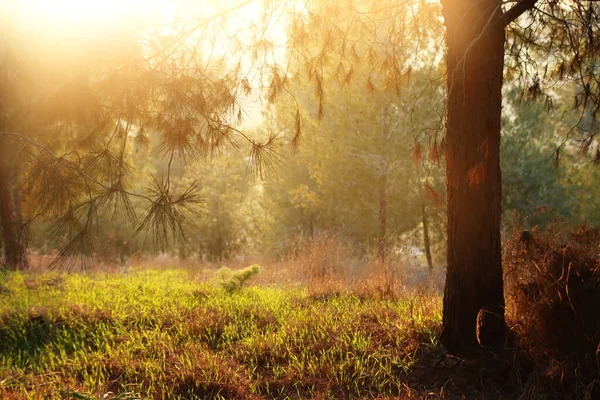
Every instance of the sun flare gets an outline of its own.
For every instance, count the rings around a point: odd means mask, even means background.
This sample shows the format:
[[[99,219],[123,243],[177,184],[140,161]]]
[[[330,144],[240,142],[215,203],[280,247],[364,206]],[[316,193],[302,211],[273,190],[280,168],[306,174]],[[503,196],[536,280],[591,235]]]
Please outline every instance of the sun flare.
[[[85,34],[109,29],[109,28],[163,20],[170,17],[176,8],[176,2],[170,2],[163,0],[83,0],[55,0],[51,1],[39,0],[26,0],[10,4],[4,3],[3,12],[8,14],[13,23],[32,31],[41,31],[45,33],[78,32]]]
[[[17,1],[0,0],[0,29],[17,37],[33,37],[37,43],[43,42],[68,46],[74,42],[83,43],[87,40],[96,41],[113,41],[117,38],[122,41],[125,37],[138,34],[148,28],[159,26],[163,29],[171,29],[167,26],[182,21],[210,18],[218,15],[227,10],[241,8],[232,14],[227,11],[227,26],[231,29],[242,29],[250,25],[251,21],[259,18],[261,9],[259,4],[252,2],[241,2],[237,0],[68,0],[25,0]]]

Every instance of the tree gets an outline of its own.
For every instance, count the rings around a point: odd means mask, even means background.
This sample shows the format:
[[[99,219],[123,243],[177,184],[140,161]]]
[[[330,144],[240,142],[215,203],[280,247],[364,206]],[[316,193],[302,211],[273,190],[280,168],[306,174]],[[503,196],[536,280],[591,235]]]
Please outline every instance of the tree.
[[[187,253],[196,253],[202,258],[210,261],[221,262],[226,260],[233,256],[243,254],[245,250],[251,250],[252,239],[256,239],[255,228],[258,210],[256,185],[246,174],[245,160],[236,151],[224,151],[214,155],[211,159],[191,163],[185,166],[182,177],[174,181],[183,187],[188,187],[190,183],[196,182],[198,186],[198,194],[202,200],[202,213],[195,217],[194,227],[190,232],[190,241],[179,245],[179,248]]]
[[[23,191],[27,204],[26,225],[39,218],[53,222],[48,235],[62,241],[56,266],[72,262],[74,257],[93,255],[102,218],[120,213],[139,231],[152,231],[155,247],[163,249],[171,239],[182,239],[191,226],[189,217],[200,201],[194,181],[177,193],[171,181],[171,166],[175,160],[205,159],[219,148],[240,146],[233,135],[242,113],[238,94],[248,89],[247,81],[238,79],[237,68],[223,68],[224,56],[206,58],[188,50],[187,45],[195,47],[187,26],[181,29],[167,28],[177,38],[187,37],[187,42],[170,42],[159,28],[150,33],[142,28],[134,36],[124,35],[119,41],[119,52],[113,44],[108,50],[96,41],[91,41],[82,56],[79,47],[55,54],[43,47],[44,39],[31,40],[32,32],[14,32],[8,27],[1,56],[2,141],[11,143],[23,157],[12,157],[10,165],[2,154],[1,204],[4,241],[4,257],[9,266],[18,265],[25,256],[17,200]],[[133,168],[130,149],[135,146],[146,146],[150,144],[165,166],[164,173],[154,177],[142,191]],[[142,217],[136,215],[131,199],[142,199],[146,204]],[[240,132],[238,137],[248,142],[256,155],[265,149]],[[219,21],[219,15],[193,25],[197,31]]]
[[[24,237],[25,234],[22,226],[21,215],[19,191],[16,187],[14,180],[15,173],[7,151],[13,147],[4,140],[0,157],[0,217],[4,258],[4,262],[7,268],[13,270],[27,269],[28,265],[26,253],[26,247]]]
[[[442,340],[451,351],[473,346],[478,342],[488,345],[502,341],[505,329],[504,316],[503,276],[501,262],[500,226],[501,208],[500,140],[504,44],[505,38],[503,13],[499,9],[500,5],[492,1],[443,1],[443,11],[446,28],[448,101],[446,141],[448,229],[447,272],[444,300]]]
[[[569,160],[558,165],[552,155],[564,139],[564,133],[560,131],[561,121],[556,120],[557,115],[562,117],[564,126],[573,125],[576,121],[564,121],[565,110],[560,110],[552,115],[545,111],[542,104],[529,102],[524,103],[518,99],[522,90],[515,88],[506,92],[504,103],[502,126],[501,163],[503,187],[502,200],[503,217],[510,213],[516,213],[521,218],[527,218],[526,229],[538,225],[543,225],[551,220],[554,214],[571,221],[583,218],[582,211],[583,202],[579,199],[580,194],[593,192],[593,188],[582,183],[575,185],[573,181],[583,176],[577,165],[583,160],[563,150],[561,157]],[[559,108],[570,107],[570,99],[560,99],[554,104]],[[553,210],[548,215],[542,210]]]
[[[394,89],[376,90],[363,84],[368,74],[376,86],[386,77],[355,61],[350,64],[353,69],[353,79],[342,84],[333,81],[323,82],[323,109],[335,118],[317,119],[318,106],[311,97],[310,85],[305,77],[295,79],[288,87],[294,94],[294,98],[284,97],[277,99],[269,110],[265,127],[280,133],[281,141],[292,141],[294,137],[294,124],[299,123],[302,127],[301,144],[294,150],[290,148],[276,176],[269,176],[264,184],[267,215],[273,216],[271,227],[275,241],[284,242],[300,234],[311,236],[318,232],[334,231],[340,234],[360,252],[374,254],[383,264],[397,246],[408,244],[402,238],[420,229],[423,221],[422,209],[426,203],[433,205],[428,211],[433,220],[444,211],[436,198],[443,176],[440,169],[431,167],[441,160],[434,156],[412,151],[416,140],[420,148],[426,148],[428,136],[424,132],[435,129],[437,121],[426,118],[443,96],[440,84],[430,82],[427,75],[415,70],[413,78],[403,83],[400,95]],[[431,223],[432,231],[438,230],[439,223]],[[429,229],[428,219],[422,229]],[[335,69],[336,64],[323,67]],[[411,245],[423,245],[414,241]]]
[[[582,82],[582,91],[576,98],[576,106],[593,107],[593,115],[598,113],[598,81],[594,74],[600,27],[598,23],[598,6],[592,3],[526,0],[516,2],[505,10],[500,1],[444,0],[442,4],[446,29],[448,102],[446,139],[448,222],[448,262],[444,304],[442,340],[450,350],[472,349],[478,342],[483,345],[503,344],[505,334],[503,284],[500,232],[501,200],[500,145],[502,90],[505,68],[519,71],[521,79],[528,81],[526,92],[532,96],[543,95],[543,78],[559,80],[572,79]],[[535,64],[535,57],[524,58],[536,52],[547,53],[543,65]],[[524,29],[514,23],[518,18],[528,11]],[[506,66],[504,56],[507,45],[512,58]],[[511,39],[506,41],[507,29]],[[523,58],[530,64],[523,64]]]

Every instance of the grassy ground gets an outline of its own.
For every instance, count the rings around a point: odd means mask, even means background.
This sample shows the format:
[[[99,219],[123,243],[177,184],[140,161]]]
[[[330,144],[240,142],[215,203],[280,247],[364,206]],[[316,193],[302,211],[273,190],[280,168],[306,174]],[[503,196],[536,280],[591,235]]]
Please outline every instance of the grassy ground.
[[[218,266],[179,265],[180,269],[158,269],[119,266],[110,273],[79,274],[13,273],[0,277],[0,399],[168,399],[221,398],[247,399],[325,398],[512,399],[600,399],[599,312],[600,262],[598,258],[600,230],[587,228],[565,228],[559,224],[546,231],[519,231],[506,242],[503,253],[509,334],[502,349],[479,349],[461,358],[445,353],[438,342],[442,304],[440,279],[408,269],[403,261],[384,264],[366,262],[362,271],[352,267],[364,262],[328,237],[295,250],[294,256],[266,268],[250,280],[255,286],[239,288],[240,281],[253,275],[256,268],[240,264],[215,272]],[[422,290],[407,291],[403,284],[417,286]]]
[[[313,298],[302,288],[250,287],[231,293],[198,281],[186,271],[146,271],[132,274],[96,275],[11,274],[0,288],[0,398],[135,398],[134,392],[145,398],[398,398],[438,396],[443,388],[423,366],[426,358],[428,368],[433,368],[432,354],[437,352],[441,305],[440,296],[408,296],[399,300],[378,300],[342,294]]]

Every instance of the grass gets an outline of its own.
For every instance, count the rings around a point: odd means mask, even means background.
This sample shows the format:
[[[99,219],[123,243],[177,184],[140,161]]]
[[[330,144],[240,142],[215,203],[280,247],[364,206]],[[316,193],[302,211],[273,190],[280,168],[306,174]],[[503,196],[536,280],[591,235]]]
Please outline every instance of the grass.
[[[442,303],[438,279],[421,280],[399,259],[382,264],[357,258],[334,237],[324,236],[299,245],[288,258],[265,268],[236,266],[232,269],[187,264],[187,269],[115,268],[93,274],[11,273],[0,276],[0,399],[219,399],[355,398],[380,399],[529,399],[554,398],[559,399],[600,398],[598,338],[598,276],[600,231],[588,228],[568,229],[559,225],[546,231],[519,229],[505,244],[503,261],[506,273],[507,319],[510,331],[503,348],[476,350],[463,358],[445,352],[438,343]],[[404,284],[411,285],[420,290],[407,290]]]
[[[104,275],[9,274],[0,293],[0,399],[76,398],[80,399],[141,398],[164,399],[217,398],[389,398],[425,397],[440,389],[431,378],[424,381],[418,378],[424,371],[421,365],[425,355],[438,351],[438,332],[441,315],[441,298],[437,296],[409,296],[396,300],[379,300],[345,294],[312,298],[305,289],[250,286],[232,293],[199,281],[186,271],[171,270]]]

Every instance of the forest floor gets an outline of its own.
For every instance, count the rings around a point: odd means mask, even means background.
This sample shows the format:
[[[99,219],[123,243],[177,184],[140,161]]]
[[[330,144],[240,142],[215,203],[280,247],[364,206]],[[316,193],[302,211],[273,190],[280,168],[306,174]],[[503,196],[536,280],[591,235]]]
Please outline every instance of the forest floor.
[[[145,271],[117,274],[11,273],[0,287],[0,399],[36,399],[49,398],[96,399],[289,398],[516,398],[519,394],[519,371],[511,371],[505,357],[487,357],[484,364],[445,355],[439,344],[442,299],[438,292],[423,293],[413,292],[387,299],[356,295],[348,292],[313,295],[304,287],[291,285],[285,288],[262,284],[228,292],[185,270]]]

